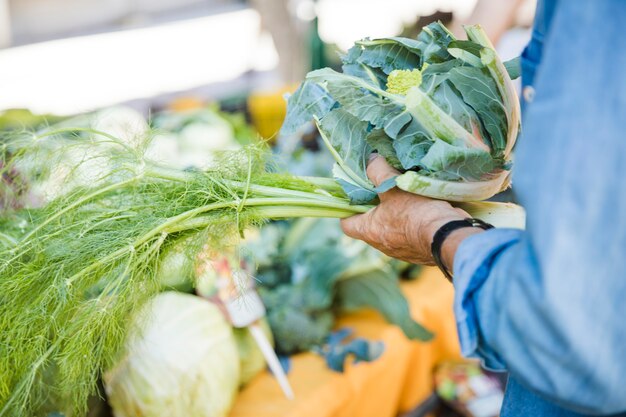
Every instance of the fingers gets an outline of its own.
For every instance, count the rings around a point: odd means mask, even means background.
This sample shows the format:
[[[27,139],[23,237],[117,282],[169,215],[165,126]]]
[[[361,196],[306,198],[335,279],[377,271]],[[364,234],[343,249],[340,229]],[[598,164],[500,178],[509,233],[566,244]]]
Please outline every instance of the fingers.
[[[367,214],[362,214],[356,215],[341,220],[341,227],[344,233],[348,236],[357,239],[363,240],[364,234],[364,226],[367,222]]]
[[[374,184],[377,188],[381,184],[386,180],[392,177],[400,174],[400,172],[393,168],[386,162],[385,158],[377,154],[372,154],[369,162],[367,168],[367,176]]]

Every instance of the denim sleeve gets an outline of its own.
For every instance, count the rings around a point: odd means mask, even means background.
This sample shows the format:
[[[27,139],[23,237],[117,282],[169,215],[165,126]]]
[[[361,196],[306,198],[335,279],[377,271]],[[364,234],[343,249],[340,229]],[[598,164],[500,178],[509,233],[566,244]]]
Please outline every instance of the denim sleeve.
[[[455,308],[463,354],[482,358],[490,367],[508,370],[526,388],[566,408],[589,414],[607,414],[626,411],[626,181],[623,177],[626,166],[626,46],[626,3],[622,0],[560,1],[546,39],[542,59],[535,80],[535,98],[526,108],[524,134],[519,143],[514,176],[514,190],[527,211],[527,231],[493,230],[466,239],[458,249],[454,265],[456,293]]]

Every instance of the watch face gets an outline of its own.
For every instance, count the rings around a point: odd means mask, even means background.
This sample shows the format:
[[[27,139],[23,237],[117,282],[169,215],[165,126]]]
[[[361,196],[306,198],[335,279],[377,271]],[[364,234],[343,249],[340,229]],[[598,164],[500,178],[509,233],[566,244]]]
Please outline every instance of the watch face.
[[[469,219],[465,219],[474,227],[479,227],[485,229],[485,230],[493,228],[494,226],[479,219],[471,218],[467,218]]]

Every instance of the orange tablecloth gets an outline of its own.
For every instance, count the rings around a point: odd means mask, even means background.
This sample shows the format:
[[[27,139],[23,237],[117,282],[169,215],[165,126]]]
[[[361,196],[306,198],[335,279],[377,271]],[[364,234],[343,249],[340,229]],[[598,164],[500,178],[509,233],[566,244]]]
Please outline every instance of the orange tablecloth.
[[[292,357],[289,379],[296,396],[294,401],[286,400],[272,376],[265,372],[255,378],[239,394],[230,417],[392,417],[403,411],[412,409],[429,395],[433,389],[431,376],[433,367],[443,360],[460,358],[452,307],[453,293],[452,287],[435,268],[426,268],[417,280],[403,284],[403,290],[410,304],[413,317],[437,335],[431,342],[417,342],[408,340],[396,326],[390,325],[375,311],[365,310],[346,316],[339,320],[338,327],[352,327],[358,336],[384,341],[385,353],[373,363],[349,364],[343,374],[329,370],[320,356],[309,352]]]

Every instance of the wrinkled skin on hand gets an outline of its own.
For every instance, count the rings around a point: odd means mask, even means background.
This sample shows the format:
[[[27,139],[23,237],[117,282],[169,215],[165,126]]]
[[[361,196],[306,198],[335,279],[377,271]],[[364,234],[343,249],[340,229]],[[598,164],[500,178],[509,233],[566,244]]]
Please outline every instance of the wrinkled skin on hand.
[[[450,221],[463,219],[469,217],[467,213],[460,209],[452,207],[448,202],[423,197],[394,188],[379,195],[380,204],[365,214],[357,215],[342,220],[341,225],[344,232],[351,237],[362,240],[389,256],[409,262],[418,264],[433,265],[433,261],[430,249],[434,233],[444,224]],[[387,179],[400,173],[390,166],[381,155],[373,154],[367,168],[367,174],[370,180],[377,186]]]

